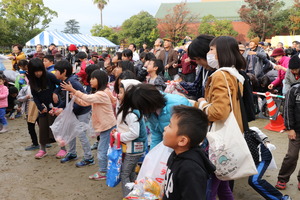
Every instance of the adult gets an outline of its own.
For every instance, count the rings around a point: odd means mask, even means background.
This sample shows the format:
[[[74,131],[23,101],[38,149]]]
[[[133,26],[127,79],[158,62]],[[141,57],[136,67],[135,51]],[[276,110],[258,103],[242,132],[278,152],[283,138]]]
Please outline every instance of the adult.
[[[287,91],[283,88],[283,83],[285,76],[286,72],[288,68],[290,57],[285,56],[284,50],[282,48],[278,48],[274,50],[271,56],[272,58],[273,56],[277,63],[277,64],[274,68],[278,71],[278,75],[277,77],[268,87],[270,90],[274,88],[275,87],[279,86],[280,90],[282,88],[282,91],[283,94],[286,94]]]
[[[243,90],[244,77],[237,71],[246,68],[246,62],[242,55],[240,54],[237,41],[233,37],[225,36],[220,36],[213,39],[210,44],[210,50],[207,54],[207,61],[209,66],[217,70],[208,78],[205,90],[205,98],[201,98],[198,100],[199,104],[199,108],[207,114],[209,121],[213,122],[218,121],[226,120],[232,109],[236,119],[242,133],[244,130],[242,122],[241,109],[238,94],[238,89]],[[212,185],[212,191],[209,199],[216,199],[217,194],[220,200],[224,199],[229,200],[234,200],[228,181],[222,181],[213,176]],[[229,85],[231,96],[228,96],[227,83]],[[232,100],[232,106],[231,108],[230,97]]]
[[[139,55],[136,51],[136,45],[132,43],[131,43],[128,48],[129,49],[133,52],[133,55],[132,60],[135,62],[139,60],[139,58],[140,60]]]
[[[56,46],[54,43],[51,43],[48,48],[45,54],[48,55],[55,55],[57,53]]]
[[[177,52],[173,49],[172,42],[174,42],[170,39],[166,38],[164,40],[164,48],[159,55],[158,58],[159,59],[163,61],[165,73],[169,73],[170,76],[173,81],[174,76],[178,73],[178,68],[174,68],[173,65],[174,64],[178,62],[178,57]]]
[[[77,47],[73,44],[71,44],[68,48],[69,52],[66,57],[66,60],[70,62],[73,68],[73,72],[75,71],[79,62],[80,62],[76,55],[77,55],[79,51],[78,51]]]
[[[143,43],[142,48],[140,48],[139,53],[141,54],[143,52],[147,52],[148,51],[147,47],[147,43]]]
[[[289,61],[288,69],[287,69],[284,80],[284,84],[285,92],[289,91],[289,90],[293,84],[298,83],[300,82],[300,61],[299,54],[295,54],[297,55],[292,56],[290,60]]]
[[[36,51],[33,56],[33,58],[39,57],[41,54],[45,54],[43,52],[43,46],[41,44],[37,44],[36,47]]]
[[[182,56],[181,57],[181,62],[177,62],[179,63],[177,65],[176,63],[172,66],[177,67],[182,69],[182,72],[180,72],[184,75],[183,77],[186,82],[193,82],[195,81],[196,73],[196,69],[197,65],[195,61],[190,58],[189,57],[187,51],[189,46],[191,42],[187,42],[184,46],[184,51]]]
[[[250,41],[249,46],[244,53],[244,57],[245,56],[247,61],[247,65],[246,72],[254,74],[256,78],[258,78],[263,75],[263,60],[267,58],[267,54],[265,53],[264,49],[258,46],[259,38],[257,37],[251,40]]]
[[[161,52],[164,48],[162,46],[164,42],[161,38],[160,38],[156,39],[156,40],[154,44],[154,47],[150,52],[154,54],[156,57],[157,58],[158,58]]]
[[[12,62],[12,68],[14,71],[18,70],[18,68],[17,64],[18,64],[20,60],[26,59],[26,56],[24,52],[22,52],[23,47],[19,44],[14,44],[12,47],[12,53],[8,55],[7,54],[8,60],[9,58]]]

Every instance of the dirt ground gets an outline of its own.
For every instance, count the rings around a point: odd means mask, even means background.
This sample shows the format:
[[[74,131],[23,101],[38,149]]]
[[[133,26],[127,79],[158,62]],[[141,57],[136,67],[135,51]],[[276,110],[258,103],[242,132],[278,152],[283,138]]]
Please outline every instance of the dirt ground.
[[[72,200],[87,199],[92,200],[96,199],[101,200],[120,200],[122,197],[120,184],[114,188],[110,188],[105,185],[105,181],[91,181],[87,177],[97,171],[97,165],[89,166],[82,168],[76,168],[74,162],[62,164],[54,157],[60,148],[55,144],[48,150],[48,156],[40,160],[36,160],[34,156],[37,151],[24,151],[24,147],[30,145],[30,137],[27,131],[28,130],[24,119],[9,120],[9,125],[10,131],[6,133],[0,134],[0,153],[1,157],[0,168],[0,199],[7,200],[60,200]],[[251,126],[256,126],[261,129],[264,133],[268,135],[272,142],[277,148],[273,153],[279,169],[286,152],[288,141],[286,134],[268,131],[262,128],[268,123],[268,120],[259,119],[251,123]],[[247,179],[242,179],[235,182],[234,195],[236,200],[259,200],[263,199],[247,184]],[[298,196],[300,193],[297,188],[297,170],[292,176],[287,189],[282,193],[288,194],[294,199],[300,199]],[[277,180],[278,169],[266,171],[265,178],[274,186]],[[82,157],[82,151],[78,143],[78,155]],[[96,151],[93,151],[95,158],[96,156]],[[91,139],[92,144],[95,139]]]

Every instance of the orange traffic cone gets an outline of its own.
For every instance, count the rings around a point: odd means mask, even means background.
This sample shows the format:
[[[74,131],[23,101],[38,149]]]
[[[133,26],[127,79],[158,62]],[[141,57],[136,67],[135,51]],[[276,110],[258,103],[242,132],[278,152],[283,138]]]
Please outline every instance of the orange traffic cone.
[[[282,132],[285,128],[284,124],[284,120],[281,114],[280,113],[277,117],[278,110],[275,102],[271,96],[270,95],[271,93],[269,92],[264,93],[266,94],[267,105],[269,113],[270,123],[268,124],[264,127],[265,129],[278,132]]]

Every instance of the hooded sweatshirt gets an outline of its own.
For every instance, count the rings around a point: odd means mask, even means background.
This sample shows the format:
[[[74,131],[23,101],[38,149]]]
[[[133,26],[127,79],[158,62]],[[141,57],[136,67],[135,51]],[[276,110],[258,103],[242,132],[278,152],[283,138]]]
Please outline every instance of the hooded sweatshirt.
[[[206,194],[207,182],[209,175],[215,171],[215,167],[209,160],[202,149],[200,147],[196,147],[191,149],[180,154],[176,155],[175,151],[171,154],[169,158],[167,163],[167,167],[168,167],[165,179],[165,184],[163,200],[195,200],[206,199]]]

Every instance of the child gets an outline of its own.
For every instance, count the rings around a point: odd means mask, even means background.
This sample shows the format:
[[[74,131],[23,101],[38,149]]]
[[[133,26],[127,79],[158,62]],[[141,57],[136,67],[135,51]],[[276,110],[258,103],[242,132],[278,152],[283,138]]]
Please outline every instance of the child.
[[[45,55],[43,59],[43,63],[45,67],[48,72],[54,73],[54,56],[52,55]]]
[[[97,150],[97,154],[99,167],[99,171],[89,177],[89,179],[94,180],[101,180],[106,179],[107,165],[107,152],[109,147],[110,137],[110,132],[114,129],[116,124],[116,120],[112,106],[112,95],[108,95],[108,93],[111,93],[107,87],[108,79],[107,74],[103,71],[99,70],[95,70],[91,75],[90,85],[97,91],[93,94],[85,94],[73,88],[71,84],[63,82],[60,86],[69,92],[76,97],[75,101],[78,105],[85,106],[92,105],[92,122],[94,130],[100,135],[100,139]]]
[[[150,77],[147,82],[150,84],[155,85],[158,90],[163,91],[166,87],[166,85],[164,81],[161,76],[157,75],[160,74],[162,72],[164,67],[163,64],[162,60],[156,59],[151,59],[147,67],[147,71]]]
[[[8,131],[7,125],[8,127],[7,121],[5,117],[6,112],[6,108],[8,105],[8,93],[9,95],[8,89],[4,84],[5,81],[3,76],[1,74],[0,77],[0,122],[3,127],[2,128],[0,131],[0,133],[3,133]]]
[[[300,114],[299,116],[300,110],[300,84],[297,83],[287,92],[285,100],[284,113],[284,123],[286,128],[286,132],[288,133],[289,142],[287,154],[285,156],[283,160],[281,168],[278,175],[278,181],[275,187],[282,190],[286,189],[286,183],[289,181],[290,177],[295,170],[297,165],[300,146]],[[298,189],[300,190],[300,177],[298,174]],[[300,175],[300,170],[299,173]]]
[[[120,102],[120,108],[117,115],[117,129],[114,135],[117,140],[119,134],[121,142],[126,143],[126,150],[124,160],[122,166],[121,173],[122,189],[124,197],[128,195],[130,191],[125,185],[130,182],[134,182],[136,178],[135,169],[138,162],[145,151],[147,146],[146,142],[147,140],[147,134],[144,119],[140,117],[140,112],[137,110],[133,110],[131,102],[124,98],[124,94],[126,93],[126,89],[132,85],[140,84],[140,82],[131,78],[126,80],[121,80],[119,91],[118,98]]]
[[[18,90],[17,88],[13,86],[9,86],[8,90],[9,92],[9,94],[7,98],[8,100],[8,105],[6,109],[6,113],[8,113],[9,117],[10,120],[14,120],[16,116],[15,115],[15,111],[19,112],[20,110],[17,104],[17,100],[16,98],[18,94]]]
[[[70,83],[75,89],[80,91],[85,94],[86,92],[76,76],[72,74],[72,68],[71,64],[67,61],[58,61],[55,66],[55,75],[57,79]],[[79,134],[78,137],[81,143],[84,154],[82,161],[76,163],[76,167],[82,167],[87,165],[91,165],[95,164],[94,159],[91,152],[90,145],[89,141],[86,135],[86,131]],[[79,121],[82,122],[89,123],[90,113],[91,107],[89,106],[84,107],[74,103],[73,111]],[[66,91],[62,91],[60,87],[55,91],[60,97],[60,101],[57,107],[59,109],[52,109],[50,112],[57,116],[61,113],[67,104],[66,99],[66,95],[67,95]],[[76,138],[69,142],[69,150],[67,156],[61,159],[61,163],[65,163],[77,159],[76,146]]]
[[[175,150],[170,156],[167,163],[167,167],[168,167],[165,179],[165,183],[163,200],[198,199],[206,199],[206,194],[207,182],[209,175],[215,171],[215,168],[209,160],[202,149],[200,149],[199,144],[203,141],[206,136],[208,128],[208,120],[206,115],[200,110],[194,107],[180,106],[174,106],[171,120],[169,125],[164,128],[163,144]]]
[[[38,58],[34,58],[29,61],[28,68],[28,77],[32,95],[35,103],[39,111],[39,136],[40,150],[35,156],[36,159],[41,159],[47,155],[46,148],[46,144],[52,143],[56,142],[53,135],[52,131],[49,127],[54,123],[55,117],[50,115],[47,111],[50,111],[53,104],[53,93],[56,88],[56,85],[60,85],[60,82],[53,73],[47,72],[44,66],[42,61]],[[61,147],[61,150],[56,154],[56,158],[60,159],[64,157],[67,153],[65,147]]]
[[[32,145],[29,146],[25,148],[25,151],[29,151],[37,149],[39,149],[38,141],[35,129],[35,124],[37,120],[38,116],[38,110],[33,100],[33,98],[31,94],[31,90],[29,85],[25,85],[27,86],[22,87],[18,94],[17,99],[19,102],[22,102],[22,113],[25,113],[26,115],[28,131],[30,135],[32,141]]]
[[[19,69],[19,73],[20,73],[16,78],[15,82],[15,86],[19,91],[21,90],[23,86],[27,85],[28,80],[26,76],[26,72],[28,67],[27,68],[28,64],[28,61],[26,60],[20,60],[18,64],[17,64]]]

